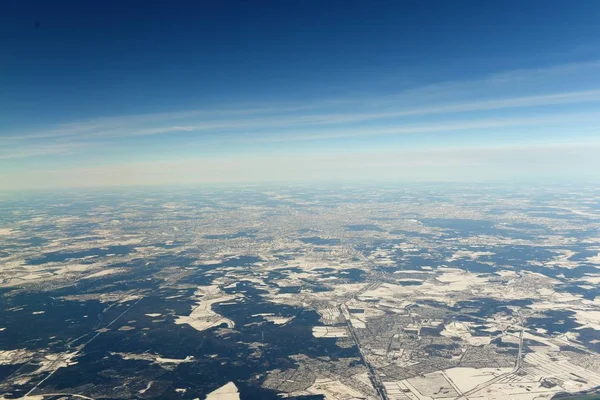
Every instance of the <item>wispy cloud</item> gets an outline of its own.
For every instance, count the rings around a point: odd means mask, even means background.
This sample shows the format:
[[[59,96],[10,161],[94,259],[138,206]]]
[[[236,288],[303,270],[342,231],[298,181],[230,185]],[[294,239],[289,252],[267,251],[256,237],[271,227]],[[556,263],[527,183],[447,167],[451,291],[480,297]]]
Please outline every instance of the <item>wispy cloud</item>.
[[[578,62],[535,68],[521,69],[497,73],[487,78],[486,78],[489,82],[498,83],[508,83],[534,79],[539,80],[547,78],[553,78],[560,76],[593,72],[600,69],[600,61],[594,60],[595,61],[582,62]]]
[[[340,128],[333,130],[316,132],[310,131],[289,132],[284,134],[252,136],[237,138],[239,140],[250,142],[265,142],[319,140],[342,138],[365,137],[396,135],[454,132],[474,130],[481,130],[483,135],[485,130],[496,128],[523,127],[533,126],[542,127],[553,126],[559,124],[594,122],[600,126],[600,111],[591,113],[577,113],[562,115],[549,115],[518,118],[489,118],[485,119],[452,121],[423,124],[406,124],[377,128],[364,127],[358,128]]]
[[[194,110],[149,114],[104,117],[64,124],[47,130],[27,132],[0,132],[0,160],[59,154],[110,144],[118,145],[125,140],[143,145],[145,138],[162,136],[169,137],[185,137],[184,143],[197,142],[225,143],[234,139],[238,142],[257,143],[309,141],[390,135],[420,134],[517,127],[546,127],[554,124],[599,123],[600,115],[594,112],[571,112],[565,108],[573,105],[590,106],[600,104],[600,82],[593,81],[584,89],[550,91],[554,86],[547,82],[560,82],[561,78],[581,74],[600,74],[600,61],[504,72],[468,81],[442,83],[409,89],[391,96],[372,96],[325,100],[283,105],[251,105],[243,107],[216,107]],[[552,113],[539,111],[546,106]]]
[[[120,138],[169,134],[180,132],[200,132],[220,130],[251,130],[265,128],[329,125],[366,122],[407,117],[440,114],[450,114],[532,107],[600,102],[600,90],[583,91],[519,97],[415,108],[409,108],[392,111],[359,113],[350,112],[326,113],[318,113],[296,116],[281,113],[287,109],[281,110],[277,114],[259,118],[241,119],[235,117],[236,113],[226,114],[219,119],[211,119],[183,125],[149,126],[153,121],[172,122],[180,113],[167,114],[160,116],[131,116],[100,122],[77,125],[68,125],[52,130],[19,135],[15,134],[4,136],[3,140],[23,141],[27,140],[69,138],[79,140],[105,138]],[[210,114],[209,110],[202,113]],[[193,114],[185,112],[186,116]]]
[[[42,156],[67,154],[85,147],[85,145],[80,143],[68,143],[66,144],[48,144],[36,146],[19,146],[4,148],[0,150],[0,160],[7,160]]]

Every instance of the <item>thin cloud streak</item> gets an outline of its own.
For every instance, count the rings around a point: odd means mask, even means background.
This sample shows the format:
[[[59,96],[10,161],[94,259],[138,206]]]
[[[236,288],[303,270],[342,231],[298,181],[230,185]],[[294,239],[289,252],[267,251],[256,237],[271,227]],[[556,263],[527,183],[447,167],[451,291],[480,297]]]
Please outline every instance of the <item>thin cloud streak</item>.
[[[428,124],[397,126],[378,128],[363,127],[359,128],[339,128],[336,132],[316,133],[312,131],[298,131],[294,133],[270,135],[236,137],[236,140],[251,142],[276,142],[299,141],[320,140],[394,135],[438,133],[472,130],[483,130],[497,128],[536,126],[553,126],[557,124],[589,122],[597,122],[600,126],[600,112],[592,113],[576,113],[561,115],[541,116],[518,118],[506,118],[456,121],[440,122],[433,124]],[[230,136],[223,140],[231,140]]]
[[[576,92],[558,93],[546,95],[520,97],[455,104],[386,112],[376,112],[359,114],[353,113],[343,113],[319,115],[309,115],[289,117],[283,116],[272,116],[268,118],[233,120],[229,119],[186,125],[179,125],[159,127],[145,127],[137,126],[109,129],[111,125],[103,125],[99,123],[63,128],[35,134],[4,137],[3,140],[22,141],[38,139],[54,139],[68,137],[79,140],[106,138],[107,139],[117,139],[129,137],[158,135],[181,132],[199,132],[217,130],[232,130],[239,129],[248,130],[264,128],[273,128],[302,125],[333,125],[347,123],[366,122],[405,117],[498,110],[516,108],[587,103],[600,101],[600,90],[589,90]],[[133,120],[138,120],[142,117],[133,117],[131,121],[125,118],[121,121],[126,125],[131,124]]]
[[[339,140],[339,146],[344,148],[345,140],[385,136],[416,135],[478,131],[482,144],[490,131],[523,127],[534,133],[531,137],[544,138],[544,132],[559,126],[572,126],[575,135],[585,130],[589,134],[595,126],[600,126],[600,112],[573,112],[557,109],[532,110],[536,108],[576,105],[600,105],[600,89],[592,87],[581,90],[555,91],[537,95],[542,90],[521,90],[519,96],[509,90],[498,92],[494,90],[547,81],[557,81],[574,74],[600,73],[600,60],[591,62],[559,65],[549,67],[503,72],[472,80],[448,82],[409,89],[392,96],[358,97],[281,105],[255,104],[233,107],[218,107],[192,110],[95,118],[61,125],[44,131],[8,135],[0,133],[0,162],[7,166],[13,160],[70,155],[83,156],[93,155],[97,159],[114,152],[117,148],[124,153],[130,151],[151,155],[168,154],[182,150],[210,148],[218,153],[228,153],[232,142],[240,148],[280,143],[282,148],[290,149],[301,141],[318,149],[322,141]],[[143,147],[154,137],[162,141],[161,136],[179,139],[168,144],[168,149]],[[493,117],[483,118],[477,112],[496,112]],[[436,122],[430,122],[430,116],[436,116]],[[541,85],[540,89],[547,89],[551,86]]]
[[[76,150],[80,150],[86,146],[84,144],[74,143],[68,143],[66,144],[52,144],[33,147],[29,146],[18,147],[0,151],[0,160],[6,160],[26,158],[51,155],[64,155],[69,154]]]
[[[237,129],[248,123],[257,128],[284,126],[288,124],[333,124],[448,113],[455,113],[567,104],[588,103],[600,100],[600,89],[590,89],[537,95],[519,96],[495,93],[493,97],[489,98],[494,89],[510,87],[509,83],[536,83],[535,92],[549,89],[537,84],[545,80],[556,82],[570,75],[589,73],[595,75],[600,73],[600,61],[556,65],[547,67],[506,71],[467,81],[453,81],[406,89],[394,95],[372,97],[367,94],[361,97],[308,101],[300,104],[274,105],[249,105],[233,107],[220,107],[149,114],[102,117],[64,124],[53,129],[36,132],[0,134],[0,138],[15,140],[52,139],[63,137],[103,137],[112,138],[154,135],[182,131],[176,127],[199,131],[215,129]],[[365,108],[381,108],[381,106],[401,108],[391,111],[356,112]],[[406,106],[414,103],[418,98],[424,104],[437,105],[412,108]],[[480,101],[460,99],[466,93]],[[289,114],[311,111],[315,111],[307,115],[293,116]],[[347,108],[342,112],[331,112],[332,108]],[[248,116],[263,116],[260,118],[242,118]],[[440,104],[440,99],[446,99],[447,104]],[[168,125],[157,128],[156,124]]]
[[[416,134],[453,133],[457,132],[479,130],[483,138],[487,131],[501,128],[534,127],[538,129],[551,128],[561,125],[566,125],[591,123],[600,126],[600,112],[591,112],[587,113],[573,113],[561,115],[546,115],[516,118],[489,118],[476,120],[442,121],[434,123],[418,124],[399,124],[382,127],[357,127],[349,128],[345,127],[323,130],[312,127],[282,133],[264,134],[248,134],[243,131],[239,132],[217,134],[211,133],[193,138],[182,143],[185,147],[211,144],[216,145],[225,145],[229,143],[246,144],[259,144],[274,143],[315,142],[326,140],[375,137],[382,136],[396,136]],[[109,144],[105,141],[75,141],[62,138],[62,142],[58,143],[54,142],[46,146],[37,144],[34,148],[23,142],[14,145],[4,154],[0,153],[0,159],[33,157],[39,155],[65,154],[75,150],[79,151],[87,147],[100,148]],[[188,127],[169,127],[170,132],[193,131]]]

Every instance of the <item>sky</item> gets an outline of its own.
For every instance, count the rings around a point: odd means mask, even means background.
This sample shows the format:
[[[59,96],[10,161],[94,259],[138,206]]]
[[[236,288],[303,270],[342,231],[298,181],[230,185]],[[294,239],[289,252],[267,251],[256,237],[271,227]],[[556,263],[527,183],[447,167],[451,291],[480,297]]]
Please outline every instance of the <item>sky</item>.
[[[455,1],[176,1],[22,1],[0,3],[0,190],[123,185],[318,182],[526,181],[563,182],[600,180],[600,6],[599,0]]]

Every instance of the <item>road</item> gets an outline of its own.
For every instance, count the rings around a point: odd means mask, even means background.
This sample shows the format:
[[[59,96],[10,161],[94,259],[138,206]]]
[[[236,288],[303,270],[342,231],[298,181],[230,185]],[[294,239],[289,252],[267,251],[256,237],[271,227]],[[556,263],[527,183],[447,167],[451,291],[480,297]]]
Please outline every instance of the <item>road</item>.
[[[489,386],[497,382],[508,375],[516,373],[521,367],[522,362],[523,346],[524,327],[522,318],[520,314],[518,314],[520,321],[520,325],[519,348],[517,358],[515,362],[515,366],[511,372],[500,375],[486,382],[476,386],[476,387],[462,394],[458,399],[464,399]]]
[[[346,304],[341,304],[343,305],[338,306],[339,310],[345,321],[352,338],[359,351],[362,363],[364,364],[368,371],[370,380],[373,386],[382,400],[388,400],[388,397],[385,391],[385,389],[374,369],[368,362],[361,348],[359,340],[354,329],[350,320],[345,316],[349,314]]]
[[[25,398],[32,395],[32,393],[36,390],[57,371],[62,367],[62,363],[68,358],[70,353],[67,351],[53,361],[50,367],[52,369],[48,375],[34,386],[30,391],[25,394]],[[97,330],[95,334],[88,341],[84,343],[80,347],[75,354],[69,358],[73,358],[79,354],[85,347],[95,339],[102,333],[104,332],[119,319],[129,311],[143,299],[143,297],[141,297],[131,305],[103,328]],[[80,339],[81,337],[67,344],[67,347],[70,348],[72,343]],[[87,397],[78,395],[81,398],[87,398]],[[128,294],[125,298],[131,295],[132,294]],[[77,396],[72,393],[71,396]]]

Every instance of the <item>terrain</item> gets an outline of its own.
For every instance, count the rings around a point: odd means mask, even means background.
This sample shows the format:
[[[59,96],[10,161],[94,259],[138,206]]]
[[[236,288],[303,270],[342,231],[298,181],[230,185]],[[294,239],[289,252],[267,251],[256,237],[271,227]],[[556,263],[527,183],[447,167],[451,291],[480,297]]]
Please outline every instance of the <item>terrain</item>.
[[[554,186],[493,186],[427,184],[396,186],[277,187],[118,189],[15,193],[0,196],[0,398],[61,399],[274,399],[279,398],[378,399],[548,399],[558,395],[584,393],[600,388],[600,192],[596,187]]]

